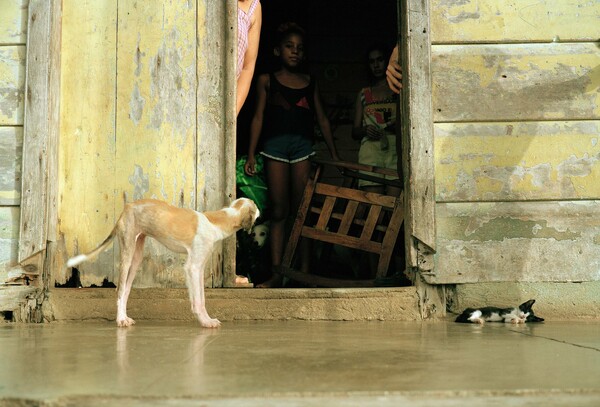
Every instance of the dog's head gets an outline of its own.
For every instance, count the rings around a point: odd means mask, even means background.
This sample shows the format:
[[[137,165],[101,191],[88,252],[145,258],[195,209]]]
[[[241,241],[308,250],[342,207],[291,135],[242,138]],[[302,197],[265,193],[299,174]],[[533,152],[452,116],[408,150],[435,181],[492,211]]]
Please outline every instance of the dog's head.
[[[256,220],[260,215],[260,211],[256,205],[251,199],[245,198],[238,198],[231,203],[230,208],[234,209],[238,212],[239,220],[239,224],[240,228],[250,233],[254,224]]]
[[[269,227],[268,223],[264,223],[256,225],[252,228],[251,236],[253,240],[259,248],[263,247],[268,237]]]

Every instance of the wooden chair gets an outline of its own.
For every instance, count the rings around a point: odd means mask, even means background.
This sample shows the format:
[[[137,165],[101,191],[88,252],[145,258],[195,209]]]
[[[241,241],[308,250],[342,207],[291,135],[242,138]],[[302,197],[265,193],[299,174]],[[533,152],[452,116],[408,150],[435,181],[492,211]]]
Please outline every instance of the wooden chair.
[[[313,286],[330,287],[363,287],[374,286],[375,279],[386,276],[396,241],[404,219],[403,208],[403,192],[399,197],[366,192],[361,190],[328,184],[320,181],[323,165],[332,165],[341,170],[344,175],[354,178],[370,179],[385,184],[401,187],[401,180],[383,180],[363,172],[397,176],[397,171],[350,162],[314,160],[317,165],[314,174],[306,185],[297,215],[291,231],[279,272],[291,279]],[[375,276],[368,280],[357,280],[325,277],[313,274],[303,273],[293,269],[294,257],[300,238],[305,238],[376,254],[379,256]],[[359,206],[364,206],[366,210],[359,210]]]

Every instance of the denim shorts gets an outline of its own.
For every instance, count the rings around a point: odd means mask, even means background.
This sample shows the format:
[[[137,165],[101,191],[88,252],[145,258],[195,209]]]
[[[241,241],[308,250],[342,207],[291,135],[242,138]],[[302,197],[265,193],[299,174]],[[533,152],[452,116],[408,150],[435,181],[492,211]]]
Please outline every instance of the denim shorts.
[[[306,160],[317,153],[313,149],[313,144],[311,140],[302,135],[296,135],[286,134],[284,135],[279,135],[268,138],[264,141],[263,150],[259,153],[268,158],[279,161],[289,163],[294,163]]]

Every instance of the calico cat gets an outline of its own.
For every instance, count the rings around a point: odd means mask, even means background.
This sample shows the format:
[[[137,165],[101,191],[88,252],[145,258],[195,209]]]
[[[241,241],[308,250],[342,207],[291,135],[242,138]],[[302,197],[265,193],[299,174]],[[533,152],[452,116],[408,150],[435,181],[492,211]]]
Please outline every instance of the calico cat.
[[[517,307],[511,308],[485,307],[481,308],[467,308],[456,318],[455,322],[464,323],[476,323],[483,324],[486,322],[501,322],[517,324],[528,322],[541,322],[545,320],[534,315],[532,308],[535,301],[534,298],[522,304]]]

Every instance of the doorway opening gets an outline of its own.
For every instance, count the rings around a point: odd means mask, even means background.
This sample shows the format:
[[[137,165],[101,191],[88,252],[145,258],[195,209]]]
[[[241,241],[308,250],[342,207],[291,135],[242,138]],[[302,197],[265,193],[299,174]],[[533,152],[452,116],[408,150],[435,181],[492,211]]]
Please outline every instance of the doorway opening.
[[[397,42],[398,35],[397,0],[346,1],[338,0],[296,0],[283,2],[276,0],[261,0],[262,10],[262,24],[260,45],[253,86],[238,119],[237,131],[238,185],[240,173],[243,177],[243,167],[238,164],[248,153],[251,123],[256,107],[256,80],[259,75],[272,72],[278,69],[278,62],[273,53],[275,33],[281,22],[296,22],[306,31],[306,56],[305,71],[314,77],[318,84],[322,101],[330,123],[334,140],[341,159],[350,162],[359,162],[358,154],[361,142],[352,138],[356,99],[360,90],[372,83],[367,64],[367,51],[375,44],[382,44],[389,52]],[[342,278],[361,279],[373,266],[373,260],[339,247],[313,244],[311,248],[311,272]],[[267,224],[261,226],[254,236],[238,236],[237,274],[249,276],[254,283],[259,283],[271,274],[268,238],[268,209],[264,220]],[[403,273],[405,265],[403,232],[400,232],[395,252],[386,277],[380,281],[381,285],[392,286],[404,286],[412,284]],[[333,185],[348,186],[349,180],[334,168],[326,168],[320,178]],[[315,149],[317,158],[330,159],[329,151],[316,130]],[[303,287],[302,283],[288,282],[293,287]],[[324,250],[328,253],[326,262],[322,255]]]

